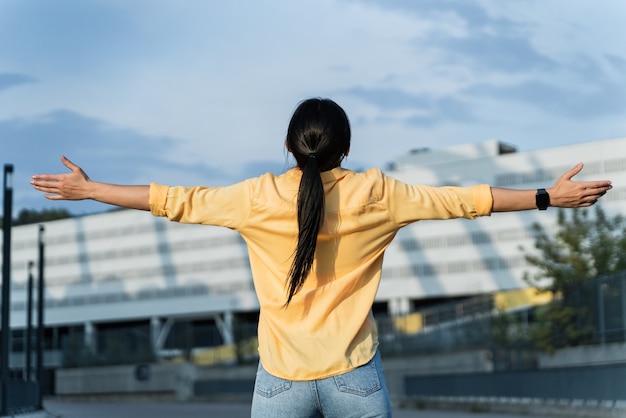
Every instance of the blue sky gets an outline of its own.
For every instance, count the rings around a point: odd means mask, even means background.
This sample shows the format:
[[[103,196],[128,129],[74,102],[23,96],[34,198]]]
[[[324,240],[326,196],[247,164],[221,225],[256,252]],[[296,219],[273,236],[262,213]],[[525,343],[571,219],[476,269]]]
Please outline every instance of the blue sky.
[[[444,146],[498,139],[528,150],[626,136],[626,24],[626,2],[619,0],[525,0],[511,1],[483,0],[240,0],[236,1],[164,0],[0,0],[0,162],[14,164],[14,210],[64,207],[77,214],[101,211],[109,208],[95,203],[50,203],[27,186],[31,174],[64,171],[58,159],[62,153],[83,167],[92,179],[116,183],[227,184],[268,171],[281,172],[292,164],[282,146],[289,117],[299,101],[314,96],[331,97],[347,110],[353,129],[352,151],[345,165],[354,169],[381,167],[413,148]]]

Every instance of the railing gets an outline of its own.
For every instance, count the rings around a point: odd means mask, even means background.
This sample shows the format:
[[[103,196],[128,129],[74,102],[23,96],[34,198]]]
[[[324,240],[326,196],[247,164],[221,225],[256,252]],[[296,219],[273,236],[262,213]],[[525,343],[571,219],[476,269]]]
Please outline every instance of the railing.
[[[491,350],[497,360],[496,370],[517,370],[533,367],[532,352],[534,345],[532,331],[539,325],[533,304],[505,310],[499,309],[498,297],[503,295],[488,294],[423,309],[400,316],[377,316],[382,356],[395,356],[452,352],[462,350],[485,349]],[[62,367],[85,367],[116,364],[149,363],[163,358],[153,351],[150,330],[146,322],[124,330],[112,329],[97,330],[101,343],[95,342],[98,347],[87,347],[85,338],[82,332],[70,333],[65,336],[59,349],[63,351]],[[622,274],[590,280],[583,284],[569,290],[570,301],[575,301],[573,308],[585,309],[585,317],[592,326],[585,344],[604,344],[626,341],[626,274]],[[221,346],[219,338],[212,340],[201,349],[192,345],[162,347],[178,353],[172,361],[186,361],[199,364],[247,363],[256,361],[256,325],[251,323],[236,324],[234,331],[235,343],[231,346]],[[567,337],[556,330],[549,334],[555,348],[576,345],[568,342]],[[547,303],[545,297],[537,303]]]
[[[39,409],[39,386],[36,382],[20,380],[9,379],[6,390],[7,396],[7,412],[12,414],[18,412],[35,410]],[[1,389],[0,396],[6,391],[2,390]]]
[[[626,341],[626,272],[615,275],[591,279],[584,283],[568,287],[564,293],[555,299],[537,298],[543,306],[528,305],[506,310],[497,309],[496,301],[499,295],[485,295],[458,302],[447,303],[401,316],[381,316],[377,318],[383,353],[389,355],[420,354],[482,348],[524,350],[537,346],[537,328],[548,326],[549,334],[546,338],[553,349],[579,345],[605,344]],[[545,323],[550,319],[542,318],[539,313],[548,307],[547,303],[566,309],[578,332],[575,338],[563,331],[562,327]]]
[[[406,394],[410,397],[432,398],[437,397],[487,399],[509,398],[526,399],[556,399],[577,401],[581,404],[591,404],[599,401],[622,402],[626,401],[626,387],[623,383],[626,379],[626,364],[605,366],[570,367],[542,370],[497,372],[493,373],[471,373],[434,376],[407,376],[406,381]]]

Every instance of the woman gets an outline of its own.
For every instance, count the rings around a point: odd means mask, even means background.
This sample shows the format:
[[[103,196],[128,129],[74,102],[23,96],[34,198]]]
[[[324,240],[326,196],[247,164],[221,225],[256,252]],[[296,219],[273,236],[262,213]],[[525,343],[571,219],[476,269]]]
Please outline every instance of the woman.
[[[497,212],[525,210],[548,207],[584,207],[592,205],[612,187],[609,181],[574,182],[571,178],[583,169],[581,163],[561,176],[547,192],[493,188],[486,185],[435,188],[405,184],[387,176],[377,169],[357,173],[341,168],[341,161],[350,151],[350,125],[344,110],[329,99],[309,99],[299,105],[291,117],[285,145],[295,158],[297,166],[278,176],[267,174],[227,187],[171,187],[154,184],[147,186],[122,186],[91,181],[81,169],[63,156],[62,162],[71,172],[66,174],[34,175],[31,183],[50,200],[71,200],[90,199],[124,207],[145,210],[177,222],[224,226],[239,232],[247,243],[253,278],[260,305],[258,330],[260,359],[252,406],[252,417],[391,417],[389,399],[380,360],[376,327],[371,310],[380,279],[384,252],[400,228],[413,222],[426,219],[475,218]]]

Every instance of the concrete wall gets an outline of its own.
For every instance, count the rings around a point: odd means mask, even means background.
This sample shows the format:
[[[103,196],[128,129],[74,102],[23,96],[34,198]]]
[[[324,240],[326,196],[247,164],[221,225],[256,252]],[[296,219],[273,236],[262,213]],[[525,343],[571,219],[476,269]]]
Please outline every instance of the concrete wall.
[[[179,400],[185,400],[196,398],[246,399],[252,396],[257,365],[213,367],[199,367],[189,364],[161,364],[144,366],[117,366],[90,368],[58,369],[56,373],[56,387],[58,396],[84,397],[99,396],[126,396],[149,395],[170,397]],[[405,358],[387,358],[382,361],[391,399],[401,399],[405,393],[405,379],[407,375],[429,375],[436,374],[493,372],[493,364],[489,350]]]
[[[142,366],[119,366],[73,369],[59,369],[56,373],[56,387],[58,396],[123,396],[152,395],[165,396],[181,400],[196,398],[249,398],[252,394],[257,365],[212,367],[198,367],[186,364],[163,364]],[[452,375],[477,375],[484,376],[494,372],[494,360],[491,350],[476,350],[472,351],[410,357],[387,357],[383,359],[383,365],[391,398],[395,401],[399,401],[406,397],[408,392],[406,387],[407,377],[437,379]],[[552,355],[539,355],[539,369],[552,369],[572,367],[591,366],[601,367],[611,364],[626,364],[626,344],[613,344],[602,346],[581,347],[560,350]],[[523,372],[538,375],[542,370]]]
[[[538,365],[539,369],[565,367],[592,366],[626,363],[626,343],[612,343],[614,344],[574,347],[559,350],[552,354],[541,354],[538,358]]]
[[[407,375],[420,376],[441,375],[455,373],[470,373],[489,372],[493,371],[493,364],[491,352],[488,350],[478,350],[474,351],[412,357],[384,358],[383,363],[384,370],[391,399],[396,400],[402,399],[406,393],[405,383]]]
[[[193,383],[196,379],[196,368],[188,364],[162,364],[152,365],[137,365],[66,369],[57,369],[56,374],[56,390],[58,396],[75,396],[79,397],[100,396],[156,395],[169,397],[179,400],[187,400],[193,396]]]

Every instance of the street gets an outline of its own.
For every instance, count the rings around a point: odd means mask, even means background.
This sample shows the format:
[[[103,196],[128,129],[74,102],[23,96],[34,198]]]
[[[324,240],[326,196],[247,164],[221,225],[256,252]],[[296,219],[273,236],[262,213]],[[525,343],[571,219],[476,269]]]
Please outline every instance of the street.
[[[135,418],[140,417],[163,418],[179,417],[190,418],[206,418],[210,417],[245,418],[250,417],[250,405],[245,403],[230,403],[186,402],[182,403],[172,402],[143,401],[79,402],[53,400],[46,400],[44,404],[46,410],[53,416],[59,418]],[[394,409],[394,418],[529,418],[529,415],[515,415],[507,414],[446,411],[430,411],[414,409]]]

